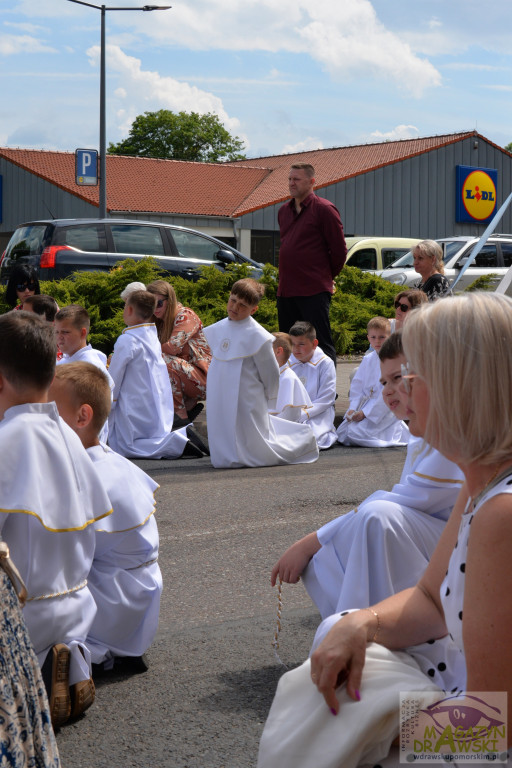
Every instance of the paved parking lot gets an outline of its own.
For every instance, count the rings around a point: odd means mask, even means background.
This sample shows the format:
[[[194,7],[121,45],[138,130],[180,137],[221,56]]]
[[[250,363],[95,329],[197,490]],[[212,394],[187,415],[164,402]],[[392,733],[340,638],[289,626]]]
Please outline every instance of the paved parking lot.
[[[215,470],[206,458],[146,463],[146,469],[160,484],[157,513],[161,540],[160,564],[165,582],[157,638],[149,652],[150,670],[142,675],[100,680],[95,705],[76,723],[63,727],[57,737],[64,768],[248,768],[255,765],[259,738],[279,677],[284,670],[275,659],[271,645],[276,619],[276,593],[269,585],[270,569],[283,550],[296,539],[351,508],[377,488],[389,488],[399,477],[406,449],[376,449],[336,447],[323,453],[316,464],[255,469]],[[283,610],[280,652],[283,661],[292,667],[305,659],[319,617],[301,584],[283,586]]]

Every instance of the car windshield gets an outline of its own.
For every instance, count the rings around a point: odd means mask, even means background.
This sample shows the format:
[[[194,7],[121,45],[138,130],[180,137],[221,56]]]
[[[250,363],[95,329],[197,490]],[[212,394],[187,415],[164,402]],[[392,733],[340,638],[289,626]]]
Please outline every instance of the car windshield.
[[[464,245],[466,241],[458,240],[454,240],[450,241],[437,241],[441,246],[443,250],[443,260],[446,262],[460,250]],[[386,269],[396,268],[413,267],[413,251],[408,251],[408,252],[388,266]]]

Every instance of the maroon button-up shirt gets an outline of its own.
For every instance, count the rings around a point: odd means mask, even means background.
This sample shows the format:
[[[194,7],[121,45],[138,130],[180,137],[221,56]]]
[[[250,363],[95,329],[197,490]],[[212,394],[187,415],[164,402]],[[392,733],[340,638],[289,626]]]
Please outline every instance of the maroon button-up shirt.
[[[347,250],[340,215],[334,204],[312,193],[301,204],[300,214],[296,212],[295,202],[293,198],[281,207],[278,214],[281,239],[279,259],[279,278],[278,295],[284,297],[309,296],[326,291],[332,293],[334,279],[340,272],[345,262]]]

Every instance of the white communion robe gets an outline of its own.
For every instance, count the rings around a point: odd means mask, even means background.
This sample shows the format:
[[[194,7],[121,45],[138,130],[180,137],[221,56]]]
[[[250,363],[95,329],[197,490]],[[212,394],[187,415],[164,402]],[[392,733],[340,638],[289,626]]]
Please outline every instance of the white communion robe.
[[[272,347],[274,337],[255,321],[252,316],[240,321],[233,321],[227,318],[204,329],[213,357],[207,374],[207,424],[210,453],[213,466],[218,468],[251,467],[314,462],[319,457],[315,439],[307,426],[268,415],[268,401],[277,398],[279,383],[279,369]]]
[[[333,361],[317,346],[312,357],[307,363],[301,363],[292,354],[289,360],[290,366],[304,386],[312,402],[312,406],[301,416],[301,421],[308,424],[313,431],[320,450],[328,449],[336,442],[337,437],[334,425],[336,390],[336,371]]]
[[[113,514],[95,524],[96,548],[89,578],[89,587],[97,605],[97,613],[87,637],[87,644],[91,652],[92,662],[98,664],[106,661],[112,664],[115,656],[140,656],[150,647],[158,627],[162,578],[158,562],[159,537],[155,515],[154,493],[159,485],[137,466],[102,444],[86,449],[113,505]]]
[[[90,677],[90,655],[85,642],[96,613],[96,606],[87,582],[95,547],[94,522],[108,518],[112,511],[110,501],[79,438],[59,416],[54,402],[19,405],[8,409],[0,423],[0,454],[2,458],[2,471],[0,475],[0,528],[2,537],[9,546],[12,559],[18,568],[28,590],[28,598],[23,611],[31,639],[41,666],[50,648],[57,643],[65,643],[71,650],[70,685]]]
[[[105,354],[99,350],[95,349],[89,344],[76,351],[73,355],[68,355],[64,354],[60,360],[57,360],[57,365],[62,365],[68,363],[83,362],[87,362],[94,365],[104,372],[107,377],[112,394],[114,387],[114,382],[108,371],[106,364],[108,359]],[[107,442],[108,434],[108,422],[106,422],[100,434],[100,440]]]
[[[116,453],[129,458],[179,458],[183,453],[187,442],[186,427],[172,432],[174,414],[172,390],[166,365],[163,360],[155,323],[147,323],[127,327],[116,341],[109,371],[115,383],[112,408],[108,421],[109,431],[109,444]]]
[[[308,409],[312,408],[311,400],[304,386],[287,362],[280,368],[279,389],[276,401],[269,401],[269,413],[280,418],[296,422],[300,421],[302,416]]]
[[[408,445],[406,461],[400,480],[389,492],[380,490],[370,495],[356,509],[331,521],[316,532],[322,548],[315,554],[302,575],[303,582],[310,596],[317,606],[323,619],[333,614],[352,608],[368,607],[403,589],[413,586],[418,580],[428,563],[463,483],[463,474],[459,468],[425,443],[421,438],[411,437]]]
[[[364,357],[351,382],[348,410],[363,411],[365,418],[358,422],[344,418],[337,430],[337,440],[344,445],[355,445],[369,447],[382,447],[407,444],[409,437],[409,431],[404,422],[398,420],[385,404],[382,395],[380,359],[376,351],[372,351]]]

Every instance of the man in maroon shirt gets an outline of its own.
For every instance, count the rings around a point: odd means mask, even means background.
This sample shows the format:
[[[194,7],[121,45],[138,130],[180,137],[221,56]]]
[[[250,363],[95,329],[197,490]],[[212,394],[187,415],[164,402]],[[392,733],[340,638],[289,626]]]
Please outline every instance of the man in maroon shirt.
[[[315,326],[320,347],[336,363],[336,354],[331,332],[329,313],[334,278],[339,274],[345,262],[347,251],[339,212],[331,202],[314,194],[313,189],[315,181],[313,165],[299,162],[291,166],[289,177],[289,188],[292,199],[281,207],[278,214],[281,242],[279,258],[279,281],[277,302],[279,329],[287,333],[296,320],[307,320]]]

